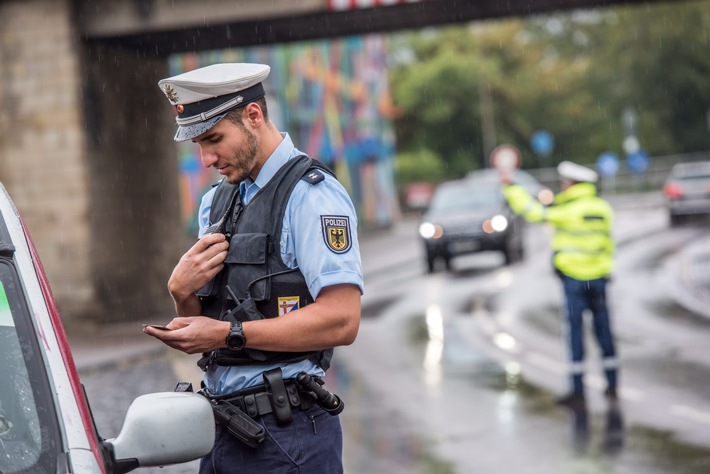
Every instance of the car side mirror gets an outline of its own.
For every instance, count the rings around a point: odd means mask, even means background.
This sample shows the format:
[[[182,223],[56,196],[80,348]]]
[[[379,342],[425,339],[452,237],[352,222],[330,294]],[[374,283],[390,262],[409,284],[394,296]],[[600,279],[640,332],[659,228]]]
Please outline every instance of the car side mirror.
[[[140,467],[169,465],[190,461],[206,455],[213,448],[215,433],[215,423],[212,407],[208,400],[201,395],[192,393],[163,392],[147,394],[136,398],[128,408],[121,431],[116,438],[104,440],[104,447],[109,451],[115,474],[122,474]]]

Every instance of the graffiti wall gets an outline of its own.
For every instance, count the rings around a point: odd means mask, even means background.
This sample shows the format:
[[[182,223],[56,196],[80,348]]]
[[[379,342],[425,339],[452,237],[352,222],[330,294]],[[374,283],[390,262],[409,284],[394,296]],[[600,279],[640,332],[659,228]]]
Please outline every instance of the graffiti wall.
[[[265,83],[271,119],[280,130],[289,132],[297,148],[329,165],[349,192],[356,206],[361,226],[368,228],[386,227],[399,217],[393,174],[395,143],[391,122],[394,110],[389,93],[385,39],[376,35],[327,40],[176,55],[170,58],[171,75],[219,62],[253,62],[271,65],[271,72]],[[193,143],[179,144],[180,182],[183,222],[188,233],[195,234],[197,209],[202,194],[220,178],[213,170],[202,168],[199,159],[199,151]]]

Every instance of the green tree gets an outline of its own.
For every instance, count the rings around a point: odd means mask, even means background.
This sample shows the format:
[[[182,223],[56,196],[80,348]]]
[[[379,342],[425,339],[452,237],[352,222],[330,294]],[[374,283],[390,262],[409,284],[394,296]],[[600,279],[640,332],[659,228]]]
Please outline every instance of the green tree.
[[[486,164],[491,144],[510,143],[521,149],[524,167],[555,164],[566,158],[591,165],[603,151],[611,150],[623,155],[622,142],[627,131],[621,119],[623,111],[631,108],[637,113],[637,134],[643,147],[653,156],[710,149],[710,133],[708,129],[710,58],[708,48],[710,25],[710,1],[702,1],[599,9],[451,27],[398,36],[392,41],[393,57],[397,60],[391,74],[393,95],[403,114],[395,123],[399,150],[409,152],[429,148],[444,162],[446,177],[456,177]],[[534,130],[545,129],[554,135],[556,145],[553,155],[545,162],[530,150],[529,141]]]
[[[430,150],[426,149],[422,149],[415,152],[406,152],[398,153],[396,158],[397,164],[397,180],[399,185],[420,181],[437,182],[443,179],[446,175],[444,166],[439,156]]]
[[[408,56],[407,61],[393,68],[391,74],[392,90],[395,102],[402,111],[402,115],[395,124],[399,149],[404,152],[414,153],[424,149],[430,150],[438,156],[443,164],[444,177],[459,176],[482,165],[481,136],[479,129],[478,86],[475,72],[477,68],[472,44],[465,28],[457,27],[438,30],[418,35],[414,34],[400,39],[395,48],[394,56]]]

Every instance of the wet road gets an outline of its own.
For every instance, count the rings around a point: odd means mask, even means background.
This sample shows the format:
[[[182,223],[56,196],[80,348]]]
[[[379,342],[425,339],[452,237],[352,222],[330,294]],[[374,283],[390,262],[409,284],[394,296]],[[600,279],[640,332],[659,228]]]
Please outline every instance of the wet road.
[[[559,305],[562,296],[558,281],[550,270],[546,229],[536,226],[528,234],[528,257],[525,262],[505,269],[497,256],[481,255],[457,262],[451,274],[438,273],[403,285],[405,269],[401,267],[393,287],[402,291],[393,302],[383,295],[374,318],[366,319],[356,345],[338,352],[355,366],[368,368],[358,373],[378,388],[378,407],[393,399],[392,409],[412,423],[402,431],[421,434],[420,442],[450,466],[449,470],[423,472],[617,472],[621,473],[704,472],[710,469],[710,441],[707,372],[710,358],[703,349],[710,332],[708,321],[677,305],[671,296],[676,285],[668,279],[684,276],[669,272],[669,266],[699,265],[686,259],[685,249],[706,243],[707,224],[695,223],[680,229],[669,229],[663,209],[632,206],[618,210],[620,241],[618,267],[609,293],[622,363],[622,412],[626,422],[622,449],[614,426],[614,411],[609,411],[601,395],[604,387],[597,362],[595,342],[587,338],[590,415],[584,432],[580,419],[553,406],[554,395],[565,390],[565,356],[560,334]],[[389,287],[384,275],[381,282],[368,281],[368,293]],[[412,403],[405,403],[393,393],[411,393]],[[418,349],[415,340],[424,341]]]
[[[363,242],[366,283],[361,330],[355,345],[338,349],[327,383],[344,398],[345,462],[347,473],[656,473],[710,473],[710,383],[706,382],[710,359],[704,347],[710,332],[709,321],[673,303],[674,282],[668,281],[671,270],[698,271],[697,263],[682,256],[685,249],[703,244],[708,231],[704,224],[669,230],[664,212],[657,207],[618,208],[618,222],[625,239],[618,250],[618,266],[609,297],[622,363],[621,407],[626,427],[621,440],[603,398],[594,341],[588,339],[589,411],[587,418],[554,407],[554,395],[564,390],[564,354],[560,336],[558,307],[561,296],[558,282],[548,268],[547,230],[539,225],[528,228],[526,261],[506,268],[497,254],[480,254],[454,261],[454,271],[425,275],[422,255],[411,220],[380,236]],[[115,434],[129,402],[138,394],[173,388],[175,380],[198,376],[188,359],[168,352],[164,359],[146,361],[107,372],[82,374],[101,433]],[[141,472],[181,473],[195,472],[195,463]]]

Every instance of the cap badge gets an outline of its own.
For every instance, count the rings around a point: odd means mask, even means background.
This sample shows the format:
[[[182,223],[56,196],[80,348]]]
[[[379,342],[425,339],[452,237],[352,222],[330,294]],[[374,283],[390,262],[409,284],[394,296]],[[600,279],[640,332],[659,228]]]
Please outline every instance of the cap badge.
[[[163,90],[166,96],[170,102],[174,104],[178,102],[178,96],[174,89],[169,84],[165,84],[163,88]]]
[[[182,106],[181,104],[176,106],[176,109],[179,114],[182,114],[184,111],[185,110],[183,104]]]

